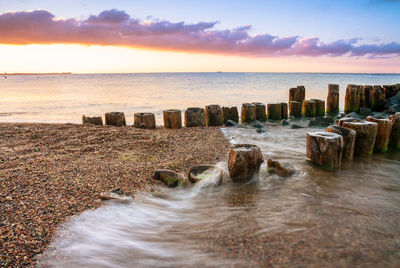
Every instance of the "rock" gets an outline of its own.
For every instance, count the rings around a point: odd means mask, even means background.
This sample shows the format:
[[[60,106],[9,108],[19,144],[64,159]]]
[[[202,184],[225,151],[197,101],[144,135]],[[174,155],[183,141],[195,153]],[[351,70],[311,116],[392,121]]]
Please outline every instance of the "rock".
[[[344,126],[342,125],[346,122],[355,122],[360,121],[359,119],[351,117],[344,117],[338,120],[338,126]]]
[[[339,112],[339,85],[335,84],[329,84],[328,87],[328,92],[327,101],[326,112],[331,114],[335,114]]]
[[[256,120],[256,105],[255,105],[251,103],[244,103],[242,104],[241,113],[241,122],[244,123],[250,123]]]
[[[346,113],[355,112],[359,112],[359,110],[361,99],[363,88],[363,86],[355,85],[351,85],[353,84],[347,86],[345,98],[345,105],[344,112]]]
[[[306,117],[315,117],[316,115],[316,102],[311,100],[304,100],[302,104],[302,115]]]
[[[289,104],[289,115],[292,116],[297,117],[301,117],[302,115],[302,102],[291,101]]]
[[[190,168],[188,176],[188,179],[190,183],[196,183],[203,179],[207,179],[215,181],[215,185],[220,185],[222,182],[223,177],[223,173],[221,169],[215,166],[211,165],[199,165],[201,166],[197,166]]]
[[[390,138],[390,146],[391,146],[395,148],[400,149],[400,113],[395,113],[397,114],[392,115],[389,117],[391,121],[392,125],[392,128]]]
[[[383,88],[385,92],[385,98],[388,99],[396,95],[397,93],[397,86],[395,85],[383,85]]]
[[[281,120],[282,118],[282,104],[280,103],[273,103],[271,104],[267,104],[268,118],[270,120]]]
[[[220,105],[214,105],[207,105],[205,109],[206,122],[206,126],[222,126],[224,121],[224,117],[222,107],[221,109]]]
[[[239,118],[238,111],[237,107],[222,107],[224,119],[225,126],[227,121],[232,121],[236,123],[240,122],[239,121]]]
[[[128,202],[132,201],[132,197],[131,197],[120,189],[121,188],[117,188],[115,189],[110,190],[112,191],[104,192],[100,193],[100,199],[103,200],[114,200],[122,202]]]
[[[378,128],[377,133],[374,150],[376,152],[384,153],[388,150],[389,140],[391,132],[392,125],[390,120],[388,119],[382,119],[371,116],[367,116],[367,121],[374,122],[378,124]]]
[[[269,173],[276,174],[279,176],[283,177],[287,177],[293,174],[294,172],[293,170],[286,168],[282,167],[282,166],[279,161],[275,161],[271,159],[268,159],[267,165]]]
[[[186,178],[179,174],[174,171],[170,170],[162,169],[164,170],[156,170],[153,176],[153,179],[161,181],[168,187],[172,188],[174,187],[178,187],[187,186],[189,182]]]
[[[289,110],[290,108],[290,102],[293,101],[299,102],[302,103],[305,98],[305,87],[303,86],[297,86],[297,88],[290,88],[289,93]]]
[[[311,133],[307,133],[307,143],[306,156],[307,160],[311,161],[316,164],[320,166],[324,169],[332,171],[336,171],[340,169],[341,165],[341,161],[343,148],[343,140],[342,136],[335,133],[327,132],[313,132]]]
[[[311,99],[311,101],[314,101],[316,106],[316,112],[315,116],[321,117],[319,116],[325,116],[325,101],[317,99]]]
[[[184,121],[185,127],[203,127],[206,125],[205,114],[205,110],[204,108],[196,107],[189,107],[191,108],[187,108],[185,112],[185,123]]]
[[[396,110],[398,110],[398,106],[400,105],[400,92],[394,96],[386,100],[385,99],[384,105],[388,112],[391,113],[395,113]]]
[[[255,121],[251,123],[250,126],[255,128],[260,129],[264,128],[264,125],[260,123],[262,122],[257,121]]]
[[[84,114],[82,117],[82,123],[85,124],[99,125],[103,125],[102,117],[101,116],[95,117],[86,117]]]
[[[379,112],[384,110],[384,105],[386,94],[384,88],[378,85],[374,85],[376,86],[373,86],[371,94],[372,96],[371,107],[372,111],[374,111]]]
[[[390,114],[393,114],[399,112],[400,112],[400,106],[399,104],[395,104],[391,106],[390,106],[388,110],[389,115]]]
[[[105,114],[105,124],[108,125],[116,126],[120,127],[122,126],[126,126],[126,122],[124,113],[122,112],[111,112]]]
[[[262,134],[260,133],[265,133],[266,131],[262,128],[258,128],[257,127],[256,132]]]
[[[360,107],[360,115],[370,115],[372,112],[371,108],[365,107]]]
[[[135,113],[134,116],[134,127],[139,128],[148,129],[152,129],[156,128],[155,115],[152,113]]]
[[[282,119],[284,120],[281,120],[281,125],[284,126],[289,125],[289,123],[286,119]]]
[[[305,128],[305,127],[295,124],[292,124],[291,127],[292,129],[296,129]]]
[[[281,105],[281,115],[282,119],[287,119],[288,117],[288,104],[284,102],[282,102]]]
[[[309,122],[309,126],[312,127],[318,126],[319,127],[326,127],[334,123],[334,119],[330,117],[315,117]]]
[[[359,115],[355,112],[352,112],[347,114],[346,113],[345,118],[353,118],[360,119]]]
[[[360,107],[364,107],[371,108],[372,98],[372,89],[373,87],[369,85],[364,85],[363,88],[362,94],[360,102]]]
[[[229,120],[225,122],[225,126],[230,127],[234,127],[238,125],[235,121],[231,120]]]
[[[341,135],[343,139],[343,144],[342,161],[353,161],[355,143],[356,135],[356,131],[352,129],[335,125],[334,125],[327,127],[326,131],[329,132],[335,133]]]
[[[362,156],[369,155],[373,153],[376,137],[378,129],[378,124],[374,122],[358,121],[353,122],[344,122],[342,127],[350,128],[356,131],[356,137],[354,151],[354,156]]]
[[[182,118],[181,110],[175,109],[168,109],[170,110],[165,110],[163,111],[163,115],[164,127],[170,129],[178,129],[182,127]]]
[[[247,144],[237,144],[231,147],[229,154],[228,166],[230,177],[234,182],[245,182],[250,180],[253,178],[258,178],[260,166],[263,161],[264,161],[263,156],[259,147],[255,145]]]
[[[267,119],[266,107],[265,104],[258,102],[253,102],[252,105],[253,103],[256,107],[256,120],[263,122],[265,122]]]

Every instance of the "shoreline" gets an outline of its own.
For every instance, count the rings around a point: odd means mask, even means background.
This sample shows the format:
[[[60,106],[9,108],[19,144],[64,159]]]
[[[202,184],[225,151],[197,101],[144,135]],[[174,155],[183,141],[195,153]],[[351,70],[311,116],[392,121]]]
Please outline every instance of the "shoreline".
[[[152,179],[153,172],[157,169],[166,168],[181,172],[187,172],[191,166],[202,164],[213,164],[225,160],[231,144],[218,127],[206,127],[183,128],[176,130],[160,128],[153,130],[137,129],[130,126],[125,127],[99,126],[76,124],[16,123],[0,123],[0,205],[0,235],[3,242],[0,246],[0,266],[33,266],[36,259],[46,248],[58,226],[68,218],[86,210],[98,208],[104,203],[98,198],[100,193],[116,187],[133,196],[140,191],[149,191],[163,184]]]

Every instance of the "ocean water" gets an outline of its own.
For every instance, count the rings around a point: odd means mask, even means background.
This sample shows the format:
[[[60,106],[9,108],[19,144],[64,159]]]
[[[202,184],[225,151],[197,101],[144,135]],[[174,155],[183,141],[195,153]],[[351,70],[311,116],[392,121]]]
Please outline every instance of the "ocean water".
[[[127,119],[127,124],[133,124],[133,113],[138,112],[152,112],[156,114],[157,123],[162,125],[162,110],[174,108],[183,110],[188,107],[203,107],[208,104],[216,104],[240,107],[242,103],[255,101],[265,103],[288,100],[288,89],[303,84],[306,88],[306,98],[315,98],[326,99],[329,83],[340,84],[341,96],[340,106],[343,110],[344,95],[347,84],[374,84],[378,85],[400,83],[400,74],[334,74],[302,73],[154,73],[150,74],[83,74],[61,75],[18,75],[0,76],[0,122],[37,122],[60,123],[80,123],[83,114],[87,116],[102,115],[107,112],[116,111],[124,112]]]

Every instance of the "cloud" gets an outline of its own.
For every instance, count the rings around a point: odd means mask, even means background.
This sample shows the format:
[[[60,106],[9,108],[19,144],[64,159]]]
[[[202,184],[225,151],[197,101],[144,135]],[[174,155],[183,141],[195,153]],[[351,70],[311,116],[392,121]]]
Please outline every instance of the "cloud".
[[[251,27],[250,25],[232,29],[216,30],[215,25],[219,22],[201,22],[194,24],[188,24],[184,22],[174,22],[149,18],[143,21],[132,17],[123,11],[113,9],[104,11],[97,15],[93,15],[83,21],[74,18],[66,19],[57,18],[47,10],[41,10],[26,12],[5,13],[0,15],[0,44],[15,44],[19,45],[34,44],[55,44],[59,43],[74,44],[122,46],[176,51],[210,53],[259,57],[288,56],[327,56],[336,57],[341,56],[374,58],[375,57],[391,57],[400,55],[400,43],[374,44],[365,44],[357,45],[361,40],[356,38],[349,40],[339,40],[325,44],[317,37],[302,38],[298,36],[281,37],[267,34],[250,35]]]

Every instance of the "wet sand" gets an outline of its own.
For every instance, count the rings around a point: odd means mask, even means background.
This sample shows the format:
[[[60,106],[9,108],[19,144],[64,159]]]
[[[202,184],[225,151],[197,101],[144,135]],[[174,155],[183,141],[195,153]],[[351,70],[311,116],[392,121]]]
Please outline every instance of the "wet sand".
[[[118,187],[125,192],[134,196],[137,191],[148,191],[159,184],[150,178],[155,169],[164,168],[185,172],[193,165],[208,163],[214,163],[225,160],[230,144],[218,128],[183,128],[179,130],[169,130],[161,128],[154,130],[146,130],[136,129],[130,126],[120,128],[105,126],[96,126],[69,124],[43,124],[21,123],[16,124],[0,123],[0,241],[0,267],[10,267],[33,266],[36,255],[43,252],[57,227],[68,218],[80,212],[100,207],[103,203],[99,198],[99,193]]]

